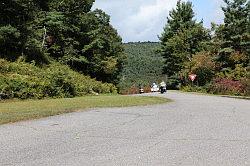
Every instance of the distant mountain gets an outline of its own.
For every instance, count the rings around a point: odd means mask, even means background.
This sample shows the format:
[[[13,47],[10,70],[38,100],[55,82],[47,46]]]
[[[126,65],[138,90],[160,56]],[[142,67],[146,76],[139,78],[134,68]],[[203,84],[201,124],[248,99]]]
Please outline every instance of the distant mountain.
[[[118,85],[120,89],[124,90],[133,86],[137,87],[140,85],[144,86],[148,86],[152,84],[153,82],[157,82],[161,81],[162,77],[163,58],[157,53],[156,52],[159,48],[160,47],[160,43],[154,42],[129,42],[131,43],[126,43],[124,44],[125,50],[125,52],[127,56],[127,61],[124,65],[123,71],[122,72],[120,76],[120,81],[119,85]]]

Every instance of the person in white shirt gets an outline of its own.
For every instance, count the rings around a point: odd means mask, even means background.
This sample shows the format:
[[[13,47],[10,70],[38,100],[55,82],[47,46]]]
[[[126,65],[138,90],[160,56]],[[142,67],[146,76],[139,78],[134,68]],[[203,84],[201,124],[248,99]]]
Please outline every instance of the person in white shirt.
[[[166,92],[166,84],[163,80],[160,84],[160,91],[163,95],[164,92]]]

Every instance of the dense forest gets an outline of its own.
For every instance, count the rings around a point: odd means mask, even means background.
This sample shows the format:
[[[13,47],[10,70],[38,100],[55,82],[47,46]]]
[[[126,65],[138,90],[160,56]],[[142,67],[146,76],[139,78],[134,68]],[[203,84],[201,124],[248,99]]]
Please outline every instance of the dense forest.
[[[225,18],[221,25],[212,24],[212,29],[205,28],[202,21],[196,21],[192,3],[178,0],[175,8],[170,11],[163,32],[159,37],[160,43],[146,42],[122,43],[122,39],[110,23],[110,16],[100,9],[91,10],[95,0],[1,0],[0,5],[0,99],[22,98],[71,97],[89,94],[116,92],[117,88],[121,92],[132,87],[148,86],[153,82],[166,81],[169,89],[180,89],[188,91],[199,91],[220,94],[243,95],[250,95],[250,2],[246,0],[224,0],[225,4],[222,8]],[[191,73],[198,75],[192,85],[188,77]]]
[[[164,61],[163,57],[158,53],[156,53],[160,48],[160,43],[154,42],[132,42],[128,43],[124,44],[125,53],[127,56],[127,62],[126,60],[123,66],[123,69],[119,76],[120,80],[119,85],[118,83],[119,90],[123,91],[132,87],[136,87],[143,86],[143,87],[150,86],[153,82],[157,82],[161,81],[164,77],[162,73],[163,69]]]
[[[99,85],[99,81],[113,83],[117,83],[117,76],[121,69],[121,65],[125,57],[122,45],[122,40],[110,23],[110,17],[100,9],[91,10],[94,0],[68,0],[64,1],[58,0],[9,0],[0,2],[0,56],[1,60],[0,83],[0,92],[2,98],[37,98],[36,92],[45,94],[39,97],[48,96],[52,97],[69,96],[74,96],[89,93],[93,91],[98,92],[102,92],[101,86],[93,88],[90,85],[89,88],[82,88],[88,86],[85,81],[74,83],[73,80],[84,78]],[[40,85],[43,79],[44,85]],[[30,72],[25,72],[25,68]],[[89,75],[91,78],[83,76]],[[58,91],[53,93],[50,91]],[[110,89],[109,92],[114,91]],[[98,81],[92,80],[97,79]]]

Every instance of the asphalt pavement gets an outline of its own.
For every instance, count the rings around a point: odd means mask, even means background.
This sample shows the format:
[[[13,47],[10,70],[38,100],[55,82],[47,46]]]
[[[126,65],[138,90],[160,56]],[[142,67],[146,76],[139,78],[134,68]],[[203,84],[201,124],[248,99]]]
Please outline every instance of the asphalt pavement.
[[[86,111],[67,114],[32,121],[28,121],[4,125],[0,125],[0,166],[10,166],[14,165],[21,166],[138,166],[173,166],[177,165],[190,166],[250,166],[250,100],[246,100],[213,96],[198,95],[172,91],[162,95],[157,93],[151,94],[144,94],[171,98],[173,102],[160,105],[156,105],[137,107],[93,109]]]

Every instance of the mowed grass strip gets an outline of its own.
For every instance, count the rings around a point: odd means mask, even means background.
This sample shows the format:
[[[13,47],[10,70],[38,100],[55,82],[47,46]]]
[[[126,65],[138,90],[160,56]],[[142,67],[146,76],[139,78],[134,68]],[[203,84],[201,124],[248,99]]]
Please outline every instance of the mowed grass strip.
[[[111,107],[120,107],[137,106],[157,104],[161,104],[170,101],[170,100],[164,98],[156,97],[134,96],[111,95],[109,96],[89,96],[74,98],[51,99],[39,100],[14,101],[8,101],[0,102],[0,124],[11,123],[24,120],[28,120],[35,119],[72,112],[81,110],[85,110],[90,108]]]

